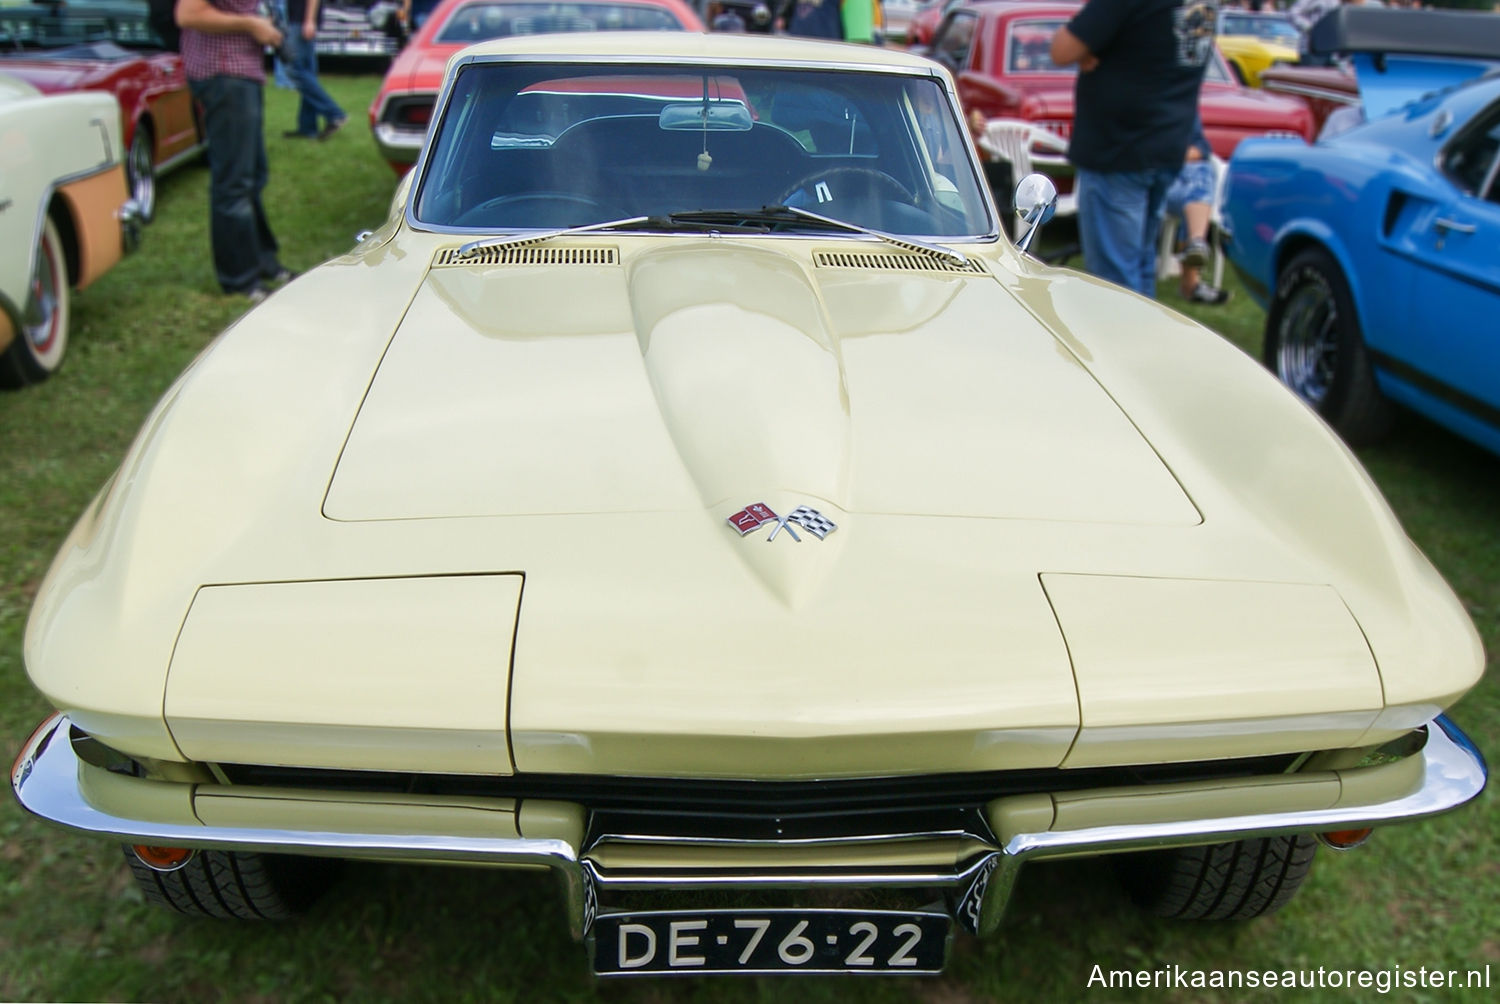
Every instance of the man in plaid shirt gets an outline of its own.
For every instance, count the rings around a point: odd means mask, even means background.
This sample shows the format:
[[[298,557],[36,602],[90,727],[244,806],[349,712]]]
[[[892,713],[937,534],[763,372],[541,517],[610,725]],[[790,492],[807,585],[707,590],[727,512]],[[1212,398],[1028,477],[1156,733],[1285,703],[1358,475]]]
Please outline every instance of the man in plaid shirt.
[[[268,296],[267,282],[284,282],[294,275],[278,261],[278,245],[267,222],[261,198],[268,176],[264,131],[264,46],[280,46],[282,33],[258,11],[258,0],[176,0],[175,17],[181,31],[181,53],[192,94],[204,109],[211,173],[210,195],[212,251],[217,278],[225,293],[246,295],[255,304]]]

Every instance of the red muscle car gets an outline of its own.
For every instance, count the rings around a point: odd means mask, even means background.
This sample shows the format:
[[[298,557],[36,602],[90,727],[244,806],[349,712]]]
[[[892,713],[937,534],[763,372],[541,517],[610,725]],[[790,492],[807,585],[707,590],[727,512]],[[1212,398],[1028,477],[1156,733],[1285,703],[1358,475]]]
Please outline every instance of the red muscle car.
[[[953,6],[943,18],[927,54],[953,71],[964,110],[991,118],[1016,118],[1034,122],[1061,136],[1068,137],[1073,123],[1075,67],[1056,67],[1049,58],[1052,35],[1076,13],[1080,4],[1065,2],[1029,2],[1025,0],[990,0]],[[1303,102],[1246,88],[1237,82],[1217,53],[1210,63],[1201,89],[1200,112],[1208,139],[1217,155],[1227,159],[1243,138],[1264,135],[1296,135],[1310,141],[1313,137],[1313,117]]]
[[[150,25],[146,0],[109,0],[97,3],[77,0],[68,4],[34,4],[0,7],[0,71],[24,80],[44,93],[99,91],[114,94],[121,108],[127,183],[143,221],[154,216],[157,175],[195,156],[205,145],[180,56],[165,49]]]

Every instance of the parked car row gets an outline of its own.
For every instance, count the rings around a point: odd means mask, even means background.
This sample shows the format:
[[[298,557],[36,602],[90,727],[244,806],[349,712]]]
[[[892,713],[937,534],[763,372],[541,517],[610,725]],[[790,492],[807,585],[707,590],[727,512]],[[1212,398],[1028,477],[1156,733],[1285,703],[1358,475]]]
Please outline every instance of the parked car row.
[[[145,898],[198,918],[284,918],[326,887],[331,857],[552,871],[568,928],[603,976],[940,972],[954,932],[996,933],[1020,868],[1050,858],[1108,855],[1143,908],[1182,921],[1255,918],[1286,905],[1314,866],[1318,841],[1348,849],[1380,827],[1459,808],[1487,785],[1483,756],[1443,712],[1479,681],[1485,659],[1470,617],[1331,430],[1233,345],[1161,305],[1079,272],[1046,268],[1004,237],[950,74],[908,51],[745,35],[592,31],[493,38],[448,61],[425,146],[377,232],[250,310],[179,378],[42,581],[26,632],[25,668],[51,706],[11,773],[20,804],[47,820],[126,847]],[[1054,206],[1045,178],[1018,186],[1033,229]]]
[[[30,4],[0,7],[0,71],[28,82],[46,94],[92,91],[112,94],[120,103],[129,187],[145,221],[154,216],[156,177],[196,156],[205,148],[202,127],[190,94],[180,55],[165,49],[150,23],[147,0],[85,0],[67,4]]]
[[[970,114],[1027,120],[1067,139],[1072,128],[1075,67],[1053,65],[1049,48],[1053,34],[1077,12],[1081,4],[1067,0],[981,0],[953,7],[936,28],[931,45],[923,51],[954,73],[963,105]],[[1201,92],[1199,107],[1205,130],[1216,154],[1227,159],[1244,137],[1279,134],[1312,139],[1313,120],[1304,102],[1251,89],[1238,82],[1220,56],[1210,61]]]
[[[544,0],[443,0],[390,66],[368,112],[377,150],[399,175],[409,171],[424,143],[448,59],[466,46],[490,39],[555,32],[606,31],[674,31],[703,32],[704,24],[693,8],[683,0],[571,0],[562,4]]]
[[[67,348],[71,290],[84,288],[115,264],[135,244],[140,213],[127,191],[119,106],[112,95],[88,90],[49,97],[23,80],[0,71],[0,227],[0,387],[14,388],[46,379],[61,365]]]
[[[1226,216],[1231,229],[1230,258],[1253,296],[1266,307],[1265,363],[1353,444],[1372,442],[1388,429],[1399,403],[1500,454],[1500,345],[1490,321],[1500,310],[1500,81],[1485,69],[1500,57],[1500,20],[1488,14],[1386,10],[1353,6],[1316,25],[1309,43],[1317,50],[1352,55],[1359,102],[1314,145],[1268,140],[1245,142],[1230,164]]]
[[[155,214],[157,175],[200,154],[204,143],[179,56],[162,50],[150,26],[144,0],[0,6],[0,146],[4,152],[0,206],[0,386],[15,387],[44,380],[62,366],[68,343],[70,291],[87,287],[134,245],[140,225]]]

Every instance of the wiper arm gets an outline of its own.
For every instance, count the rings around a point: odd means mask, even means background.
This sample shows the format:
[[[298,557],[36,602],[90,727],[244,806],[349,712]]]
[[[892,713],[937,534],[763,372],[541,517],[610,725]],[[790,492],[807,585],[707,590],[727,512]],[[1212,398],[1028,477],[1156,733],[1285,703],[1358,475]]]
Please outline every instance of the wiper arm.
[[[558,237],[584,233],[637,227],[647,230],[665,231],[689,229],[698,230],[713,227],[760,233],[766,233],[768,228],[765,223],[746,219],[747,214],[710,212],[701,214],[687,213],[675,213],[664,216],[639,216],[604,222],[557,229],[543,232],[482,239],[462,245],[457,252],[462,257],[468,257],[479,251],[508,247],[520,247],[542,242]]]
[[[741,211],[725,210],[685,211],[670,214],[670,219],[676,222],[709,222],[719,220],[747,223],[763,222],[784,223],[793,220],[811,222],[833,229],[873,237],[897,247],[931,256],[959,265],[968,265],[969,258],[956,250],[938,245],[903,237],[818,214],[801,208],[783,205],[767,205],[758,210]]]

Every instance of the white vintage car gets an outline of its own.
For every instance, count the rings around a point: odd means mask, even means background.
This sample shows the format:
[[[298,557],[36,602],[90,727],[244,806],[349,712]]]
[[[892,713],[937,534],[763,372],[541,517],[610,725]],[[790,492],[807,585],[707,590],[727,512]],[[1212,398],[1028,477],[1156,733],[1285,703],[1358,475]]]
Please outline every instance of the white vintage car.
[[[450,64],[429,140],[379,232],[274,295],[218,340],[173,387],[57,557],[38,594],[24,645],[30,678],[58,709],[22,750],[11,780],[22,804],[45,819],[120,842],[148,897],[190,915],[285,916],[317,889],[326,859],[348,857],[551,869],[599,974],[939,971],[954,931],[992,931],[1023,863],[1061,855],[1114,854],[1127,885],[1150,910],[1183,918],[1245,918],[1281,907],[1309,871],[1317,840],[1347,848],[1376,827],[1453,809],[1485,786],[1483,759],[1443,713],[1479,679],[1484,660],[1470,619],[1337,438],[1269,374],[1214,334],[1142,297],[1033,259],[1002,234],[945,70],[897,51],[764,37],[597,34],[526,36],[467,49]],[[1044,180],[1027,179],[1018,199],[1033,223],[1048,211]]]
[[[94,91],[47,96],[19,79],[0,73],[0,387],[16,387],[44,380],[61,365],[67,348],[70,288],[82,289],[114,265],[137,240],[140,213],[128,197],[122,157],[121,116],[115,97]]]

